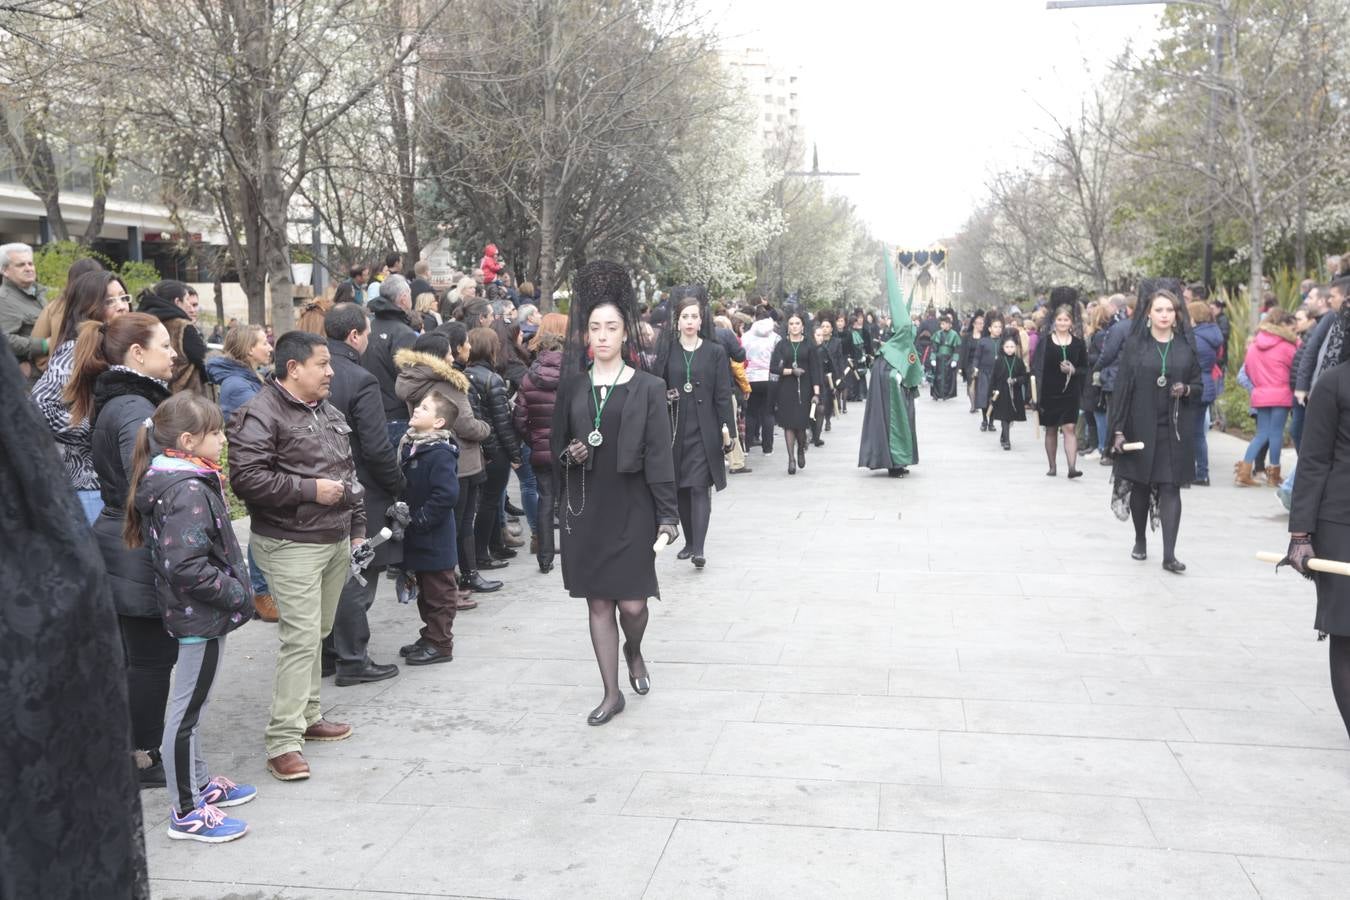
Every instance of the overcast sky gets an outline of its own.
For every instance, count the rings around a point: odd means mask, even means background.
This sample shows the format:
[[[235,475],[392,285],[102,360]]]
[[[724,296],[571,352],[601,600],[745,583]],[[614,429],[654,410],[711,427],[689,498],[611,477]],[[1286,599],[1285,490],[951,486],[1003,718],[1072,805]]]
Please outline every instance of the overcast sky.
[[[707,0],[729,47],[756,47],[801,67],[805,123],[819,147],[821,169],[864,172],[863,177],[834,180],[838,189],[852,198],[879,238],[905,246],[926,246],[956,232],[980,197],[990,170],[1025,159],[1047,119],[1043,107],[1060,115],[1071,114],[1107,65],[1131,40],[1137,50],[1153,43],[1162,6],[1049,11],[1042,0]]]

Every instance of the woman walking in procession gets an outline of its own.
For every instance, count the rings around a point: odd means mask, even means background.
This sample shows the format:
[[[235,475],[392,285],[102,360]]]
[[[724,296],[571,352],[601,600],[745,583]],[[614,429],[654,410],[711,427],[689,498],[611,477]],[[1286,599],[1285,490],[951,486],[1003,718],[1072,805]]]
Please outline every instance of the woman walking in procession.
[[[730,363],[725,349],[713,337],[705,290],[700,286],[680,286],[672,291],[672,327],[662,334],[653,373],[665,379],[673,437],[672,450],[678,496],[678,510],[686,542],[676,558],[691,559],[698,570],[706,565],[705,542],[711,515],[711,486],[720,491],[726,487],[726,469],[722,455],[729,450],[736,427],[731,399]]]
[[[1083,475],[1076,467],[1078,449],[1075,429],[1079,413],[1080,397],[1088,373],[1086,345],[1081,335],[1080,309],[1076,289],[1061,286],[1052,290],[1050,304],[1053,314],[1047,318],[1045,332],[1037,339],[1037,347],[1030,370],[1034,379],[1032,395],[1045,433],[1045,448],[1048,464],[1047,476],[1055,477],[1058,436],[1062,433],[1069,480]]]
[[[570,596],[587,599],[591,637],[604,688],[604,698],[586,719],[590,725],[603,725],[624,709],[625,699],[618,685],[619,628],[626,638],[623,649],[632,688],[641,695],[650,690],[650,677],[640,649],[648,618],[647,598],[660,595],[655,570],[655,542],[673,543],[679,532],[671,433],[664,381],[634,367],[641,354],[637,306],[628,272],[615,262],[597,261],[585,265],[575,276],[564,377],[558,389],[550,438],[560,489],[562,576]]]
[[[1029,398],[1029,376],[1019,354],[1019,345],[1015,337],[1009,336],[1003,341],[998,360],[992,365],[991,396],[989,418],[1000,423],[1000,443],[1004,451],[1010,450],[1010,432],[1012,421],[1026,421],[1026,408]]]
[[[985,316],[977,310],[962,335],[959,369],[966,387],[966,393],[970,402],[970,413],[975,414],[978,410],[976,399],[975,354],[980,341],[984,335]]]
[[[779,377],[775,395],[774,417],[778,425],[783,427],[788,459],[787,471],[790,475],[806,465],[806,431],[811,422],[813,404],[819,404],[820,382],[820,366],[816,350],[811,339],[805,335],[803,315],[794,311],[786,319],[787,339],[775,346],[770,370]]]
[[[972,376],[975,380],[974,401],[981,415],[980,432],[992,432],[994,428],[989,416],[995,362],[1001,354],[1004,326],[1001,318],[996,313],[990,312],[986,333],[977,343],[972,353]]]
[[[1145,279],[1140,286],[1141,304],[1122,352],[1109,412],[1115,483],[1111,507],[1120,520],[1132,518],[1136,537],[1130,556],[1137,560],[1147,559],[1146,525],[1161,522],[1163,537],[1163,569],[1178,575],[1187,568],[1174,556],[1181,515],[1180,488],[1194,480],[1194,404],[1201,401],[1203,389],[1197,355],[1192,345],[1185,307],[1165,285],[1178,283],[1173,279]],[[1143,443],[1143,448],[1123,453],[1124,443]]]

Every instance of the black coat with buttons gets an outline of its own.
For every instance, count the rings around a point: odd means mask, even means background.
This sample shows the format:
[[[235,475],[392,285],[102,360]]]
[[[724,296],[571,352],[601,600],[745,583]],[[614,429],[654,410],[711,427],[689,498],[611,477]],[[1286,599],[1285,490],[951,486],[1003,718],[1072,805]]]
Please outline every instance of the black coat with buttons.
[[[696,424],[716,490],[720,491],[726,487],[726,474],[723,456],[722,428],[726,426],[728,434],[734,437],[737,433],[731,394],[731,380],[729,360],[725,349],[715,340],[703,340],[688,361],[688,372],[683,348],[677,343],[661,356],[666,362],[664,367],[655,373],[665,379],[668,391],[674,391],[677,397],[669,403],[676,425],[682,420]],[[677,485],[683,482],[685,455],[681,439],[673,440],[673,453]],[[683,388],[687,378],[693,390],[687,394]]]

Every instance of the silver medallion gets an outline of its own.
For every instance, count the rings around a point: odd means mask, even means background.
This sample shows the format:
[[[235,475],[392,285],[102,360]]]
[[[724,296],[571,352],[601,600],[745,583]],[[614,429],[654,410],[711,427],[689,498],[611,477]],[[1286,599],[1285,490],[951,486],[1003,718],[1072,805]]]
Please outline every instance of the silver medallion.
[[[1156,381],[1156,384],[1160,387],[1166,387],[1167,383],[1167,379],[1165,375],[1160,375]]]
[[[595,429],[587,435],[587,443],[592,447],[598,447],[602,445],[603,441],[603,436],[599,430]]]
[[[692,393],[693,389],[692,383],[688,382],[683,384],[683,389],[685,393]]]

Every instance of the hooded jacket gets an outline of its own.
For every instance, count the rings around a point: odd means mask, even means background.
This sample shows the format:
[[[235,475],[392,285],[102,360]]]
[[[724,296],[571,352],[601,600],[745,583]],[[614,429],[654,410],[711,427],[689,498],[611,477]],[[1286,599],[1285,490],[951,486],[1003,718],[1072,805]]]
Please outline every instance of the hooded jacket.
[[[460,488],[457,470],[458,450],[445,440],[427,442],[404,441],[400,449],[400,461],[407,484],[406,494],[411,520],[406,530],[403,545],[403,564],[409,571],[434,572],[453,570],[458,563],[455,510]]]
[[[1213,371],[1221,354],[1224,341],[1222,332],[1213,321],[1197,324],[1193,330],[1204,388],[1202,398],[1203,403],[1213,402],[1217,398],[1218,386]]]
[[[228,420],[235,410],[244,404],[263,388],[263,383],[256,371],[247,365],[227,356],[214,356],[207,359],[205,367],[208,379],[219,388],[219,406],[224,417]]]
[[[186,459],[157,455],[138,486],[134,502],[141,517],[144,541],[154,565],[156,592],[166,631],[174,637],[218,638],[244,625],[252,615],[253,592],[245,559],[233,530],[218,471]]]
[[[780,339],[774,329],[774,322],[770,317],[755,321],[742,338],[746,359],[747,378],[751,383],[777,380],[771,377],[770,367],[774,347]]]
[[[169,333],[176,355],[170,385],[174,392],[188,388],[204,395],[206,380],[204,369],[208,348],[200,333],[192,323],[190,316],[173,302],[148,292],[142,296],[138,311],[152,315],[159,319]]]
[[[477,417],[469,397],[470,384],[467,377],[446,360],[431,354],[405,349],[397,352],[394,357],[398,372],[395,391],[406,404],[409,412],[431,391],[436,390],[449,398],[456,406],[457,416],[450,430],[459,448],[458,477],[476,476],[483,471],[482,441],[489,437],[491,430],[489,423]]]
[[[377,296],[366,305],[371,316],[369,344],[360,362],[378,381],[386,419],[390,421],[406,421],[407,415],[406,405],[397,395],[395,387],[398,371],[393,357],[397,351],[411,347],[417,337],[408,313],[386,298]]]
[[[531,465],[537,469],[553,466],[553,460],[550,446],[551,426],[557,391],[561,378],[562,350],[541,350],[522,381],[515,399],[514,422],[516,430],[529,445],[531,452]]]
[[[1249,347],[1244,363],[1247,373],[1253,384],[1251,403],[1254,408],[1273,407],[1292,407],[1293,395],[1289,385],[1291,368],[1296,350],[1297,336],[1287,327],[1262,323],[1254,340]]]

